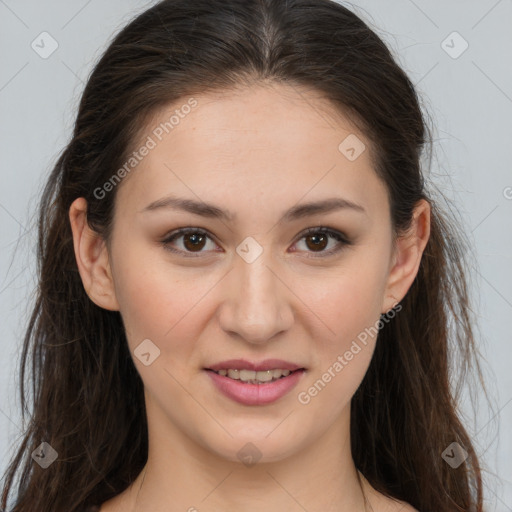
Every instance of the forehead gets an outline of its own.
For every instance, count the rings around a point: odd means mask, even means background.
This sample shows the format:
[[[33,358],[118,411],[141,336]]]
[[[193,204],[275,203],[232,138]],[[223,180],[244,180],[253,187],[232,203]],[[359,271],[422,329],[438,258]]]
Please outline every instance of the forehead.
[[[138,202],[138,206],[169,193],[184,195],[195,199],[208,198],[209,202],[225,203],[228,198],[252,207],[261,207],[261,201],[282,203],[297,202],[305,195],[309,201],[337,190],[357,202],[365,195],[385,192],[373,169],[370,144],[350,120],[317,92],[287,85],[258,86],[193,95],[194,104],[189,96],[156,112],[142,132],[141,141],[152,140],[152,148],[129,177],[126,191],[121,191],[124,197]],[[346,152],[347,146],[353,146],[359,155],[354,160]]]
[[[335,142],[342,133],[355,133],[357,129],[340,109],[336,108],[317,91],[302,87],[279,84],[260,84],[249,87],[238,87],[231,90],[213,91],[200,95],[194,95],[196,106],[178,120],[178,124],[172,127],[176,150],[180,145],[180,134],[193,143],[192,137],[199,139],[206,151],[211,144],[217,146],[236,141],[238,146],[232,148],[234,153],[239,149],[253,146],[256,151],[258,141],[265,142],[267,148],[285,151],[291,147],[297,148],[304,141],[308,142],[307,147],[316,147],[320,143],[324,146],[334,141],[328,139],[322,144],[321,138],[325,137],[327,132],[331,131]],[[182,110],[191,98],[185,98],[157,112],[148,128],[161,124],[170,119],[173,113]]]

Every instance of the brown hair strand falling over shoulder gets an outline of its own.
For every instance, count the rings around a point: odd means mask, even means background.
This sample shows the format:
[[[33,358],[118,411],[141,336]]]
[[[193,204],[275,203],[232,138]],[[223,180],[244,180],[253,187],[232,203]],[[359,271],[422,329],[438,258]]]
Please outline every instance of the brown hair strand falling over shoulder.
[[[20,370],[22,410],[25,415],[27,360],[31,358],[33,406],[28,427],[6,474],[1,506],[5,510],[19,470],[17,496],[12,512],[79,512],[87,505],[100,504],[125,490],[141,471],[147,459],[147,430],[142,382],[132,362],[119,312],[101,309],[87,297],[77,268],[67,210],[78,196],[87,199],[89,224],[108,241],[111,227],[116,188],[100,200],[95,193],[121,167],[141,136],[141,129],[159,108],[194,94],[265,81],[308,87],[322,93],[334,106],[351,115],[375,147],[376,172],[387,186],[395,234],[408,228],[415,203],[426,198],[432,205],[431,234],[417,277],[401,304],[404,310],[382,329],[370,367],[351,404],[351,441],[355,465],[378,491],[410,503],[422,512],[483,511],[482,482],[478,460],[469,437],[459,419],[449,377],[450,349],[458,347],[460,367],[469,367],[476,351],[470,318],[461,237],[426,192],[419,161],[429,139],[415,89],[380,38],[354,12],[331,0],[162,0],[135,18],[114,38],[94,68],[82,96],[71,141],[63,151],[46,184],[39,210],[38,280],[37,296],[24,341]],[[30,454],[44,440],[60,454],[58,459],[47,471],[34,464]],[[454,470],[441,459],[441,452],[455,440],[470,454],[466,462]]]

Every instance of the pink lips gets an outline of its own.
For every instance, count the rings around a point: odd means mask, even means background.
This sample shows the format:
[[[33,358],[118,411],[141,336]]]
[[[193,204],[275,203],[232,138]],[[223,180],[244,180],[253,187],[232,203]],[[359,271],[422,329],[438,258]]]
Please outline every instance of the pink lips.
[[[305,372],[304,368],[298,365],[278,359],[271,359],[263,361],[259,363],[254,363],[241,359],[225,361],[211,366],[205,369],[212,381],[219,391],[229,398],[239,403],[246,405],[263,405],[271,403],[286,395],[295,387]],[[274,381],[260,384],[251,384],[220,375],[211,370],[220,370],[223,369],[244,369],[256,371],[262,371],[274,369],[285,369],[291,372],[288,376],[280,378]]]
[[[304,367],[293,363],[278,359],[269,359],[256,363],[251,362],[243,359],[232,359],[212,365],[207,368],[216,371],[224,369],[243,369],[257,371],[263,371],[275,369],[283,369],[293,371]]]

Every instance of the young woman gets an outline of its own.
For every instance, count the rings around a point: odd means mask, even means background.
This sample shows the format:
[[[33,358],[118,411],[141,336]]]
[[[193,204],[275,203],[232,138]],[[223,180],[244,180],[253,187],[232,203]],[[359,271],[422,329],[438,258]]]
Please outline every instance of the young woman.
[[[468,369],[476,355],[468,307],[462,237],[426,190],[420,160],[430,141],[414,87],[378,36],[350,10],[330,0],[164,0],[140,15],[116,36],[91,74],[80,104],[72,140],[62,153],[48,181],[40,206],[38,296],[25,340],[21,369],[22,401],[28,353],[33,357],[34,399],[32,420],[7,473],[1,507],[15,491],[12,512],[66,512],[283,511],[483,511],[482,483],[477,455],[457,413],[457,402],[450,385],[450,358],[461,356],[455,365]],[[16,491],[13,482],[19,469],[22,477]]]

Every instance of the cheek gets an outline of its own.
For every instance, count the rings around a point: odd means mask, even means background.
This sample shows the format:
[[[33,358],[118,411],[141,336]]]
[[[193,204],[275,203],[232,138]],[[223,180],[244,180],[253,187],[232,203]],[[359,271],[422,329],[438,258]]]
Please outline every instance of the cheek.
[[[385,290],[386,276],[384,263],[373,255],[366,257],[359,253],[357,258],[353,258],[353,263],[349,262],[342,269],[322,279],[312,280],[304,291],[307,298],[307,306],[317,314],[325,328],[326,336],[320,338],[326,340],[328,346],[341,348],[355,338],[363,331],[374,324],[380,317],[382,300]]]
[[[314,334],[316,359],[314,369],[306,385],[314,397],[316,392],[321,398],[315,401],[317,408],[326,403],[337,404],[327,414],[333,419],[350,400],[362,381],[372,358],[377,336],[383,295],[385,290],[387,261],[380,256],[381,252],[368,249],[367,251],[359,251],[357,257],[351,258],[341,270],[324,280],[322,287],[310,287],[308,306],[322,319],[322,332],[328,335]]]
[[[377,326],[380,315],[380,305],[379,294],[382,294],[382,276],[377,270],[366,267],[364,272],[350,266],[350,270],[329,280],[321,293],[310,292],[308,304],[323,322],[314,322],[320,326],[318,333],[313,333],[315,361],[312,373],[299,391],[305,393],[305,398],[310,399],[319,416],[323,415],[333,421],[351,399],[364,377],[371,361],[378,332]]]
[[[196,339],[202,328],[200,310],[209,290],[213,288],[219,278],[211,272],[204,272],[199,276],[198,270],[173,265],[165,259],[165,255],[150,256],[149,251],[144,254],[135,250],[125,250],[117,261],[115,276],[117,298],[120,306],[120,310],[126,330],[129,344],[132,350],[144,339],[149,339],[158,346],[161,352],[175,352],[186,357],[193,349],[194,345],[191,340]]]

